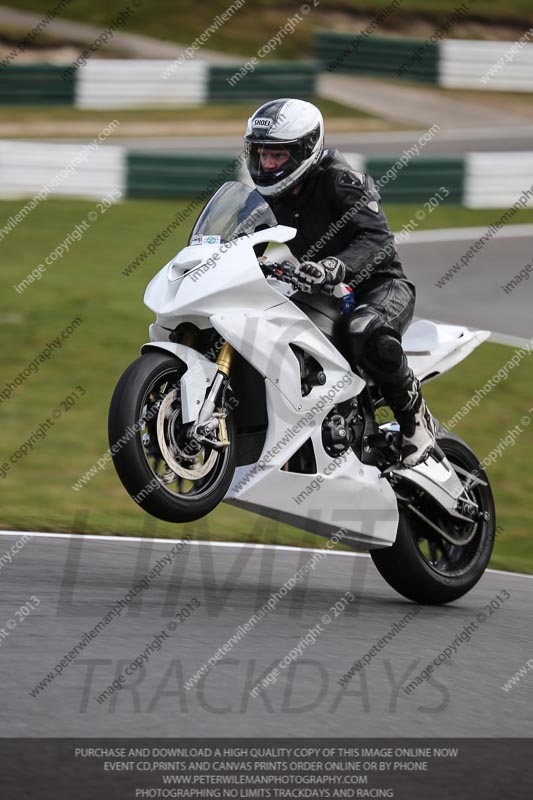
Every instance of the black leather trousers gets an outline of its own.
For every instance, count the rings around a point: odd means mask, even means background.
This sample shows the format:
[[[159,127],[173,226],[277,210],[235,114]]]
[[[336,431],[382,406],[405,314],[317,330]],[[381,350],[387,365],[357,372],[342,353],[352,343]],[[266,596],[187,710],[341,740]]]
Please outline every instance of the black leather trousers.
[[[414,285],[408,280],[391,278],[370,289],[355,290],[356,307],[347,318],[346,324],[352,358],[372,379],[380,388],[384,398],[399,421],[406,413],[410,415],[420,407],[421,399],[420,384],[409,365],[401,344],[401,338],[412,319],[416,296]]]

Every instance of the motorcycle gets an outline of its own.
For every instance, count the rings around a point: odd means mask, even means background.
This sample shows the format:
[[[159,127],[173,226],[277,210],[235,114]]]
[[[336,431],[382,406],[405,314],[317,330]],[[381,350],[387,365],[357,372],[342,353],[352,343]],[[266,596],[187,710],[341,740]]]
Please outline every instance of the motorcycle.
[[[143,301],[156,315],[140,357],[127,368],[114,391],[109,412],[109,442],[116,471],[128,493],[147,513],[166,521],[184,523],[201,518],[225,502],[369,552],[379,572],[396,591],[416,603],[441,604],[456,600],[478,583],[489,561],[495,539],[495,509],[489,481],[473,451],[457,436],[438,426],[436,446],[427,461],[409,469],[400,464],[401,433],[395,421],[379,421],[384,403],[378,388],[349,360],[338,296],[298,292],[291,263],[268,262],[263,255],[268,244],[288,242],[297,233],[294,228],[278,225],[267,203],[256,190],[237,182],[227,182],[216,192],[199,216],[187,244],[149,283]],[[432,380],[462,360],[490,334],[418,319],[402,339],[410,365],[421,382]]]

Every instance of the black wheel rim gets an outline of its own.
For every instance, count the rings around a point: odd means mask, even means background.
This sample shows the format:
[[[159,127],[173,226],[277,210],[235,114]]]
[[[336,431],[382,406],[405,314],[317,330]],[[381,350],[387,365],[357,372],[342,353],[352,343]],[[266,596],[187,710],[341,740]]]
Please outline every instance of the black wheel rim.
[[[447,540],[410,509],[406,508],[404,510],[409,519],[410,529],[420,555],[430,569],[445,578],[458,578],[469,572],[473,565],[478,562],[484,549],[488,546],[493,519],[483,517],[469,523],[460,520],[456,522],[443,511],[437,508],[436,503],[422,503],[418,507],[431,521],[445,533],[449,533],[455,540],[465,539],[466,545],[453,544]],[[478,505],[481,512],[489,512],[485,485],[473,482],[469,487],[469,478],[458,472],[458,476],[466,490],[464,496]],[[452,467],[459,467],[469,473],[473,472],[470,464],[455,452],[446,452],[446,447],[440,444]]]

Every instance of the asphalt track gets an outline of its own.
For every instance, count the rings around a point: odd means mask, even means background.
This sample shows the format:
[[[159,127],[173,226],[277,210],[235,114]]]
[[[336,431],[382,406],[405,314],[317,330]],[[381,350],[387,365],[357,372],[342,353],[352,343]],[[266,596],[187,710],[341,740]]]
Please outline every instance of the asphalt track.
[[[479,128],[471,130],[457,129],[442,130],[421,148],[421,157],[443,155],[461,155],[466,152],[478,151],[490,152],[529,151],[533,150],[533,125],[500,129],[486,128]],[[128,150],[223,153],[235,156],[242,152],[243,142],[242,135],[233,135],[221,136],[212,135],[208,136],[187,136],[127,138],[113,137],[112,141],[106,142],[104,146],[123,144]],[[412,147],[427,130],[427,127],[416,130],[385,132],[351,133],[332,133],[327,135],[326,142],[327,147],[336,147],[347,152],[356,152],[371,156],[399,156],[403,150]],[[243,119],[243,132],[246,125]],[[55,141],[67,141],[63,139]]]
[[[533,249],[531,245],[533,234],[533,225],[507,226],[498,232],[447,281],[441,286],[436,285],[453,265],[459,262],[472,245],[487,233],[487,228],[467,228],[414,232],[406,242],[398,245],[399,253],[407,275],[417,286],[416,316],[476,328],[490,330],[500,338],[528,340],[533,336],[533,316],[531,312],[533,293]],[[507,285],[521,270],[525,270],[519,283],[512,287]],[[499,218],[501,212],[487,212],[493,223]]]
[[[29,692],[155,563],[169,553],[172,542],[42,534],[34,537],[0,570],[2,635],[0,669],[3,690],[0,737],[146,736],[265,736],[516,737],[532,735],[533,711],[530,701],[533,672],[507,693],[500,688],[531,656],[533,577],[489,571],[473,591],[449,607],[423,607],[343,689],[335,682],[414,607],[391,590],[365,555],[331,553],[311,570],[308,585],[299,584],[239,641],[197,687],[187,691],[183,685],[269,597],[312,557],[313,551],[269,546],[188,543],[148,586],[35,698]],[[162,648],[111,697],[100,704],[94,698],[161,633],[194,596],[202,604],[162,642]],[[483,612],[471,637],[423,683],[407,695],[402,688]],[[319,635],[264,693],[254,699],[249,693],[262,675],[275,667],[314,627]],[[336,619],[332,607],[347,590],[356,598]],[[32,598],[36,609],[10,629],[18,609]],[[5,553],[22,534],[2,533],[0,551]]]

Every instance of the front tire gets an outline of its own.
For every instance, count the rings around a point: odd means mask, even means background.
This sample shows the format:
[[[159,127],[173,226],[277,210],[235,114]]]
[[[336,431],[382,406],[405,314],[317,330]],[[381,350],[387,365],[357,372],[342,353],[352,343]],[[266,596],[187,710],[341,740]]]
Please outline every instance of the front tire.
[[[207,515],[222,501],[228,490],[234,474],[236,457],[236,434],[233,416],[230,412],[225,419],[229,444],[222,450],[205,446],[192,455],[184,437],[185,426],[180,421],[181,410],[180,379],[186,367],[181,361],[162,352],[148,352],[131,364],[119,380],[110,403],[108,431],[113,461],[120,480],[134,501],[152,516],[170,522],[183,523],[192,521]],[[165,410],[166,417],[162,425],[160,410]]]
[[[471,523],[455,523],[452,517],[434,507],[431,521],[438,525],[444,533],[448,532],[457,540],[464,539],[465,545],[451,544],[400,502],[400,517],[397,538],[391,548],[372,550],[371,556],[378,570],[392,588],[405,597],[420,604],[437,605],[454,601],[466,594],[481,578],[490,560],[495,538],[495,513],[492,492],[486,475],[473,451],[458,436],[439,430],[436,441],[452,465],[475,475],[486,484],[470,484],[468,478],[458,475],[467,490],[467,494],[479,507],[483,517]]]

